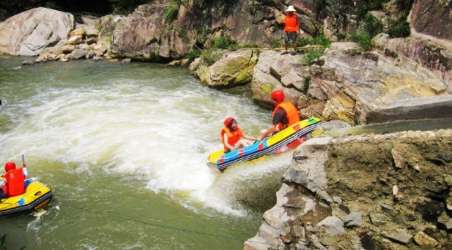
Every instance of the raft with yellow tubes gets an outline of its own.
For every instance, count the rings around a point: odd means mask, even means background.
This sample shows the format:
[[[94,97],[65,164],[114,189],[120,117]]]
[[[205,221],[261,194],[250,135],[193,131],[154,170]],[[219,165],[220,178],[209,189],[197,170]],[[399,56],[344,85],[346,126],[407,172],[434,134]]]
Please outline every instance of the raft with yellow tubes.
[[[299,139],[304,137],[313,131],[320,123],[320,119],[312,116],[311,118],[303,120],[275,134],[260,141],[256,141],[251,145],[225,153],[224,150],[219,150],[212,153],[208,156],[208,164],[213,165],[221,171],[223,171],[229,166],[241,161],[253,160],[263,156],[275,153],[283,147],[289,145]]]
[[[26,191],[24,194],[16,196],[0,199],[0,217],[3,216],[17,213],[30,211],[39,209],[45,207],[49,203],[52,198],[52,193],[50,189],[44,184],[40,182],[31,179],[27,179],[25,183],[26,187]]]

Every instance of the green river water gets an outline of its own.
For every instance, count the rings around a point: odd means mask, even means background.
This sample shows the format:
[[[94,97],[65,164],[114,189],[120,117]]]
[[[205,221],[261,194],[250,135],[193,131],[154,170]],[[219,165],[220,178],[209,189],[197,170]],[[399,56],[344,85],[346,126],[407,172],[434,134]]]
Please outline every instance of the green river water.
[[[0,236],[4,236],[6,249],[140,249],[242,249],[244,241],[255,234],[260,223],[262,209],[254,209],[250,205],[261,197],[256,180],[264,179],[291,159],[282,157],[259,168],[238,168],[222,175],[205,166],[208,152],[219,147],[218,133],[225,115],[235,115],[245,131],[255,134],[269,122],[269,113],[253,105],[246,93],[221,92],[204,87],[185,70],[144,63],[119,64],[85,61],[65,63],[50,63],[21,67],[19,58],[0,58],[0,98],[4,104],[0,107],[0,160],[2,164],[8,160],[20,161],[20,154],[26,154],[30,175],[49,185],[54,190],[54,199],[43,216],[23,215],[0,218]]]

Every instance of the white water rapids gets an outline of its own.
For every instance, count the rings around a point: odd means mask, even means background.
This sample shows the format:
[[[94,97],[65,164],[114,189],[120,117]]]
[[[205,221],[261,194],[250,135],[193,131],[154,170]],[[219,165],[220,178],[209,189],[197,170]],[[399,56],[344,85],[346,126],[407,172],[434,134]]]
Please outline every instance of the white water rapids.
[[[182,193],[184,197],[182,202],[188,204],[194,202],[203,206],[211,207],[226,213],[242,214],[243,210],[236,206],[225,193],[239,180],[246,182],[247,178],[277,168],[288,161],[287,157],[277,158],[256,168],[246,167],[233,169],[222,176],[206,166],[206,159],[209,152],[218,148],[220,144],[218,134],[225,116],[235,116],[244,130],[254,135],[268,124],[270,113],[257,108],[247,97],[217,91],[200,86],[195,80],[187,75],[182,82],[180,77],[175,80],[155,79],[115,79],[106,84],[93,84],[89,82],[69,86],[40,88],[29,98],[9,103],[4,112],[12,120],[13,128],[4,133],[0,133],[0,160],[19,159],[21,154],[25,154],[32,161],[42,159],[67,163],[76,163],[85,167],[85,171],[98,166],[117,174],[131,176],[145,182],[148,188],[155,192],[166,192],[172,194]]]

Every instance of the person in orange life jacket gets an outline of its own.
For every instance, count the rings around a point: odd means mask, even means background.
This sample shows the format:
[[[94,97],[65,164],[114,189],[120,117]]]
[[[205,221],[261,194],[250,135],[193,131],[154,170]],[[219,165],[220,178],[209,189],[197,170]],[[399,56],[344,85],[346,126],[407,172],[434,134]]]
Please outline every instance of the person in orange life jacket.
[[[224,146],[224,151],[226,152],[249,145],[251,140],[252,141],[256,140],[256,138],[249,136],[245,135],[238,125],[236,120],[231,117],[229,117],[224,120],[224,126],[221,130],[220,135],[221,140]]]
[[[288,45],[292,45],[295,52],[297,46],[296,41],[297,43],[297,37],[300,32],[300,28],[298,16],[297,16],[295,8],[291,5],[285,10],[287,14],[284,19],[285,44],[285,48],[286,54],[288,49]]]
[[[4,166],[5,173],[1,176],[4,180],[4,183],[1,189],[0,198],[5,198],[20,195],[25,193],[25,181],[27,174],[27,170],[25,167],[17,168],[15,162],[7,162]]]
[[[292,125],[300,121],[300,115],[298,110],[293,103],[289,101],[285,101],[285,96],[283,90],[275,90],[271,93],[271,97],[274,103],[274,108],[272,114],[272,122],[273,126],[269,129],[263,130],[260,138],[261,140],[266,137],[271,135]]]

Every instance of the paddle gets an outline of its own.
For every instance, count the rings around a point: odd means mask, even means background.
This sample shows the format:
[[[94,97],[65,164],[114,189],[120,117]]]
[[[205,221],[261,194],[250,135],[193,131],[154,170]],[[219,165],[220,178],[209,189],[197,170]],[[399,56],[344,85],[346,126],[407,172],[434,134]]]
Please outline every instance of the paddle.
[[[21,156],[22,160],[22,164],[24,168],[27,167],[25,162],[25,158],[23,153]]]

